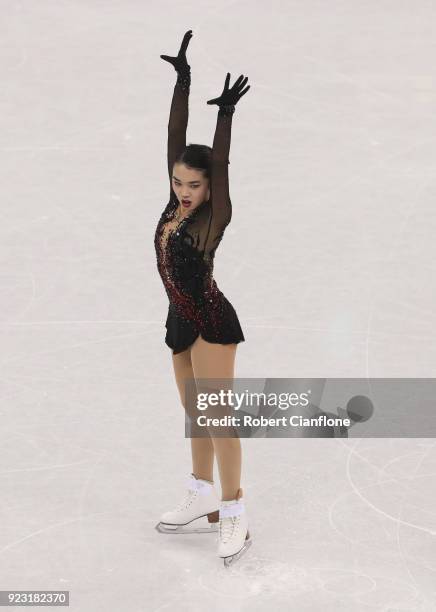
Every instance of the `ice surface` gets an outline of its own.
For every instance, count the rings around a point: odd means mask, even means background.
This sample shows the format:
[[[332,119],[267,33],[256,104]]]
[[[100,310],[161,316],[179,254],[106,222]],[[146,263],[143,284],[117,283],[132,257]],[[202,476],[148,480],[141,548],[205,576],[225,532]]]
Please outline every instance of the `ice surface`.
[[[188,141],[211,144],[217,112],[205,101],[220,94],[226,73],[248,75],[251,88],[234,113],[229,169],[233,218],[215,258],[215,279],[237,311],[247,340],[237,348],[237,377],[434,377],[436,359],[435,316],[436,4],[410,1],[201,2],[68,0],[4,1],[0,4],[1,74],[0,112],[2,209],[1,238],[1,445],[0,570],[2,589],[69,589],[72,612],[198,611],[436,611],[436,450],[432,439],[243,440],[243,486],[254,544],[236,566],[225,570],[217,557],[215,535],[164,536],[153,529],[161,513],[180,500],[190,468],[190,449],[168,349],[164,342],[167,299],[157,273],[153,244],[154,228],[167,201],[166,130],[175,73],[158,55],[175,53],[185,30],[194,30],[189,52],[192,71]]]

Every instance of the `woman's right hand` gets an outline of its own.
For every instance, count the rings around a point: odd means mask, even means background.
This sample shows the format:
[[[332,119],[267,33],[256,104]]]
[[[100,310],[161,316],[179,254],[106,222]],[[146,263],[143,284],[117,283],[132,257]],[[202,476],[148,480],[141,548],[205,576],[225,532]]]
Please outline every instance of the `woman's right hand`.
[[[186,54],[186,50],[189,44],[190,40],[192,36],[192,30],[188,30],[185,34],[183,39],[177,56],[160,55],[161,58],[166,61],[173,65],[175,69],[178,73],[183,72],[189,65],[187,61]]]

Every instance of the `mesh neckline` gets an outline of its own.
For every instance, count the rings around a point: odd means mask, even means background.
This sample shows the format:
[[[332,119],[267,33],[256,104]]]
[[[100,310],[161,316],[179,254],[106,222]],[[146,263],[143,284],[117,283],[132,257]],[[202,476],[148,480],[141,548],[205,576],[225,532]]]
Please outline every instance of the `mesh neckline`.
[[[204,208],[209,201],[205,200],[192,211],[182,218],[178,223],[176,227],[178,227],[185,221],[192,218],[196,213],[198,210]],[[173,205],[172,209],[170,212],[171,218],[174,219],[175,213],[178,206],[178,202],[175,198],[172,203]]]

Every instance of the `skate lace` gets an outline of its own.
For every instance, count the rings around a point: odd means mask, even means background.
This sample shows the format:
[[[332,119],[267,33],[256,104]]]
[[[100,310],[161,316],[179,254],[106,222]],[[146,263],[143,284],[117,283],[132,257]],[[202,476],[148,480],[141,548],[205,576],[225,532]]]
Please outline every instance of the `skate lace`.
[[[235,526],[239,521],[240,517],[238,516],[231,516],[229,517],[225,517],[220,519],[219,524],[219,536],[222,542],[226,542],[232,538],[234,532]]]
[[[192,502],[194,498],[197,494],[197,491],[193,489],[189,489],[187,493],[183,499],[177,507],[176,510],[177,511],[186,509]]]

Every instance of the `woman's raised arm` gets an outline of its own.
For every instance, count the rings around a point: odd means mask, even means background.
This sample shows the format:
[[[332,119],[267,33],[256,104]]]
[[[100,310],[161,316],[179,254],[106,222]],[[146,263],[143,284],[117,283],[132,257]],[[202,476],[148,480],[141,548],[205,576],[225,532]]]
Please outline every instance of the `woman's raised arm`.
[[[229,90],[230,73],[227,74],[223,91],[219,97],[208,101],[207,104],[217,104],[219,108],[212,152],[211,185],[212,215],[209,234],[205,250],[209,251],[214,249],[226,226],[231,221],[232,209],[229,191],[229,184],[228,169],[231,138],[232,117],[235,110],[235,106],[238,100],[250,89],[250,85],[243,90],[247,82],[248,78],[241,75]]]
[[[172,187],[172,171],[174,162],[186,146],[186,133],[188,122],[188,104],[191,80],[190,73],[190,67],[186,58],[186,50],[192,35],[192,30],[188,30],[185,34],[177,56],[160,55],[161,58],[172,64],[177,73],[177,80],[174,89],[171,106],[168,127],[167,159],[170,184],[170,190]]]

